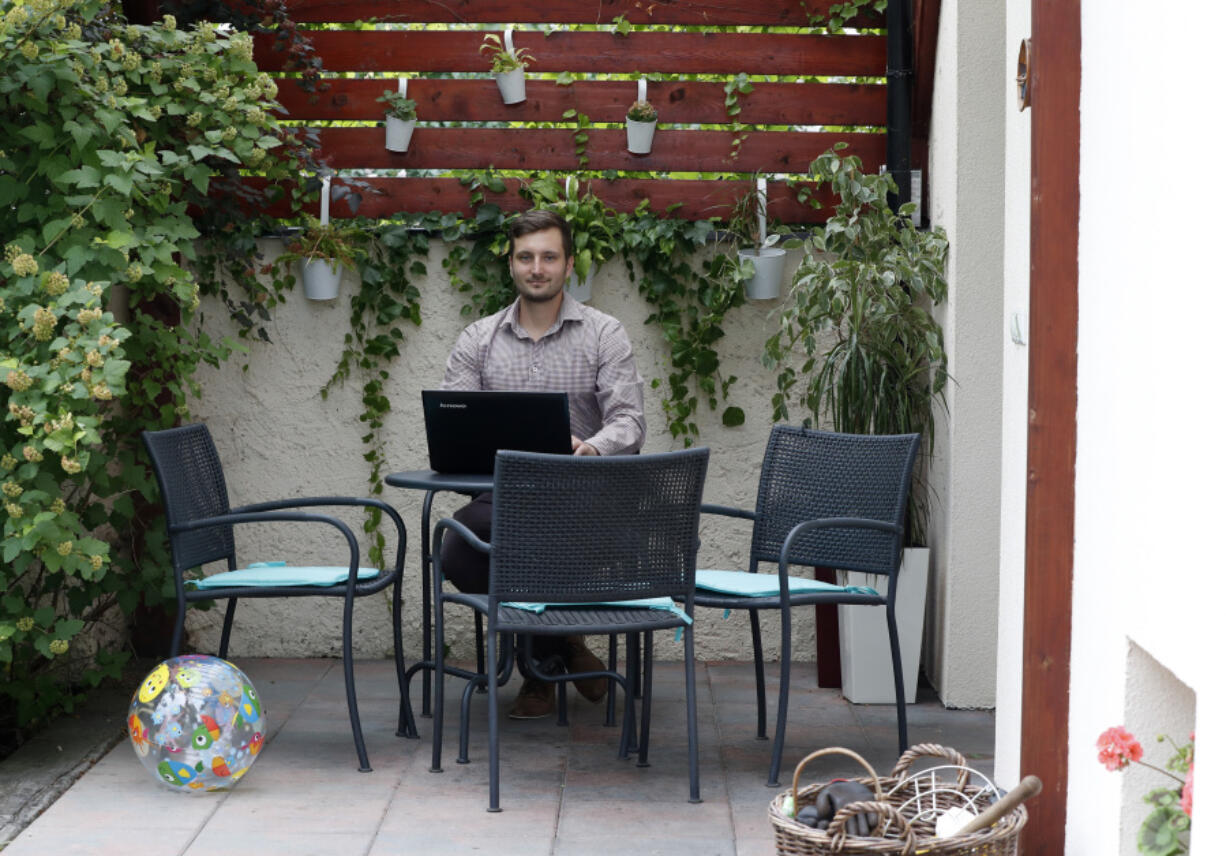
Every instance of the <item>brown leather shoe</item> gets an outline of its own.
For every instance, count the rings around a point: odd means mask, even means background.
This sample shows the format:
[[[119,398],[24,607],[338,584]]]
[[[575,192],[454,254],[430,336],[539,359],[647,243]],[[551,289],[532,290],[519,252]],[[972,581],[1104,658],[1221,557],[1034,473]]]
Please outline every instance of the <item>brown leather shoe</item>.
[[[532,678],[525,678],[518,695],[508,714],[510,719],[522,720],[539,719],[549,716],[554,711],[555,697],[555,691],[553,686],[547,682]]]
[[[566,639],[564,656],[567,672],[576,672],[605,671],[605,665],[597,656],[586,647],[582,636],[573,636]],[[592,702],[597,702],[604,698],[607,690],[608,679],[603,677],[578,680],[573,682],[577,690],[587,699]]]

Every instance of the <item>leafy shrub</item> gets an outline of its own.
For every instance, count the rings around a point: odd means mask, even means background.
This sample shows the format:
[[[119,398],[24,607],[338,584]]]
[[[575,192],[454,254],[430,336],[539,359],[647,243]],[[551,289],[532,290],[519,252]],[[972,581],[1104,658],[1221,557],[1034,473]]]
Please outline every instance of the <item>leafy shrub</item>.
[[[228,35],[209,24],[181,31],[169,15],[156,27],[132,26],[100,0],[32,0],[8,7],[0,21],[0,233],[5,243],[0,279],[0,481],[3,492],[0,591],[0,726],[22,728],[73,704],[77,688],[117,674],[124,656],[99,645],[90,625],[129,615],[142,603],[159,609],[174,592],[159,523],[152,519],[158,493],[137,446],[140,430],[171,426],[184,414],[199,363],[215,364],[229,353],[231,344],[211,341],[184,324],[198,305],[199,287],[189,268],[198,232],[188,209],[206,209],[218,177],[267,162],[285,137],[269,115],[276,84],[255,67],[249,35]]]

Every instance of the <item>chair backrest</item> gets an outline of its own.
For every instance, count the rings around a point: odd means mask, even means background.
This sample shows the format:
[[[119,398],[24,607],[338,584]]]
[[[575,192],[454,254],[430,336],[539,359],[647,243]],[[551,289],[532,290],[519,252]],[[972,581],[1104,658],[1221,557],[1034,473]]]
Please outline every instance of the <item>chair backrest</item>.
[[[660,454],[595,457],[556,455],[503,451],[497,454],[494,476],[490,594],[501,600],[580,603],[692,594],[698,545],[699,516],[709,450],[701,448]]]
[[[227,559],[233,568],[235,549],[232,526],[220,526],[174,534],[173,527],[195,520],[227,513],[230,509],[227,490],[220,461],[207,427],[201,423],[171,429],[142,432],[142,438],[150,456],[164,501],[167,524],[175,567],[179,572],[216,560]]]
[[[919,446],[919,435],[854,435],[811,430],[778,424],[771,433],[762,465],[751,551],[751,566],[759,561],[778,562],[787,533],[799,522],[820,518],[849,517],[869,519],[896,525],[899,531],[895,533],[857,528],[814,529],[798,538],[790,549],[788,563],[894,575],[901,559],[902,535],[913,467]]]

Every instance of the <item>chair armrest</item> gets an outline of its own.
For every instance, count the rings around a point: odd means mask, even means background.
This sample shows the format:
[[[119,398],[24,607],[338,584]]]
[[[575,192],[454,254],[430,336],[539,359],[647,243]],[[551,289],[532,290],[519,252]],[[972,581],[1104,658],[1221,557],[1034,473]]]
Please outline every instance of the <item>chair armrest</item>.
[[[703,503],[700,507],[701,513],[708,513],[750,520],[756,520],[756,513],[747,510],[713,504]]]
[[[407,544],[407,531],[401,515],[388,503],[374,498],[335,496],[320,496],[283,499],[251,504],[231,509],[230,514],[254,512],[264,512],[281,509],[327,506],[361,506],[375,508],[388,515],[397,531],[397,554],[395,566],[398,570],[403,567]]]
[[[357,540],[352,531],[344,522],[327,515],[288,511],[247,512],[231,512],[227,514],[198,519],[168,527],[169,533],[174,534],[209,528],[247,523],[292,522],[302,522],[321,523],[332,526],[340,531],[348,543],[350,555],[348,584],[356,585],[359,562],[359,549]]]
[[[851,528],[872,529],[901,536],[903,530],[901,526],[883,521],[871,519],[846,517],[811,519],[797,524],[788,532],[781,549],[778,571],[781,581],[781,594],[786,597],[786,582],[789,553],[794,540],[810,530],[828,528]]]
[[[472,548],[486,554],[490,553],[491,545],[481,539],[466,526],[453,518],[443,518],[435,524],[431,554],[436,557],[441,555],[442,537],[446,530],[454,531],[458,535]]]

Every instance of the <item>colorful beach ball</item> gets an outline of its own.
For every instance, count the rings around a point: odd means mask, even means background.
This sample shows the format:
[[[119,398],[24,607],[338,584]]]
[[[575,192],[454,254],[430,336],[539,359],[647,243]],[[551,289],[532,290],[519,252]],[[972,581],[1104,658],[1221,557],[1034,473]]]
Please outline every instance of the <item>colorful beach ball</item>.
[[[266,735],[266,719],[259,696],[247,676],[231,662],[211,656],[187,655],[166,660],[150,672],[133,695],[127,719],[128,736],[142,764],[162,782],[171,788],[188,792],[227,790],[246,774],[260,753]]]

